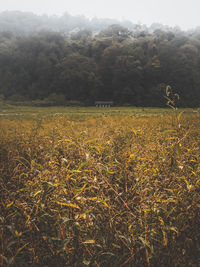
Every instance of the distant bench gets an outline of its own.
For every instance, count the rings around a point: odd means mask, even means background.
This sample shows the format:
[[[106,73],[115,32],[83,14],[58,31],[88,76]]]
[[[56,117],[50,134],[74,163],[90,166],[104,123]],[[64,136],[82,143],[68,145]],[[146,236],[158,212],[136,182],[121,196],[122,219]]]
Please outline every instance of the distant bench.
[[[113,105],[113,101],[95,101],[95,106],[98,107],[111,107]]]

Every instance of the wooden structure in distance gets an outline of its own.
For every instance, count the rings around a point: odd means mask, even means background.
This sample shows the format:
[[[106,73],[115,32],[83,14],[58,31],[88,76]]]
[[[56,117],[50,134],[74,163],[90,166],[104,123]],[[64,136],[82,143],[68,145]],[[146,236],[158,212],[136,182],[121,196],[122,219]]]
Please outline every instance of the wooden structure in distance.
[[[112,106],[114,102],[112,101],[95,101],[95,106],[98,107],[111,107]]]

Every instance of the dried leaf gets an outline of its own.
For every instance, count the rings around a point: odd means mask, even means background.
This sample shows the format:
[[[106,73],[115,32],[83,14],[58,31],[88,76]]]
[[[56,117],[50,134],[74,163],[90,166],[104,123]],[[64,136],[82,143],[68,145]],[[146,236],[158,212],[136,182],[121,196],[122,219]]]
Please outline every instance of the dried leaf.
[[[65,206],[78,209],[81,209],[78,205],[71,203],[58,202],[56,203],[62,206]]]

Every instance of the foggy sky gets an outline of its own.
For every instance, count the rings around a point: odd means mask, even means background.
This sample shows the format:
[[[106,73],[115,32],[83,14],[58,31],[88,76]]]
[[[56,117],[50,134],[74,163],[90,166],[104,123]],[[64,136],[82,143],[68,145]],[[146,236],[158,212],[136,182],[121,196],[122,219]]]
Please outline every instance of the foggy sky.
[[[84,15],[89,18],[95,17],[102,18],[114,18],[120,20],[130,20],[134,23],[140,23],[149,25],[156,22],[171,26],[180,26],[183,30],[200,26],[200,18],[199,14],[200,10],[200,0],[5,0],[7,1],[1,0],[0,8],[0,12],[8,10],[16,10],[32,12],[36,14],[61,15],[67,11],[70,15]]]

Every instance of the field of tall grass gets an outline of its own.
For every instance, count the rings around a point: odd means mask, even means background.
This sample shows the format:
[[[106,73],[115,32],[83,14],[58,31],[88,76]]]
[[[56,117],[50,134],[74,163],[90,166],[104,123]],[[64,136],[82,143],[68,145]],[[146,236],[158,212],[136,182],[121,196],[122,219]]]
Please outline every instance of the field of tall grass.
[[[48,109],[3,107],[0,114],[0,266],[131,266],[185,266],[200,266],[200,113],[189,111],[173,113],[167,109],[140,109],[122,108],[116,109],[72,108]]]

